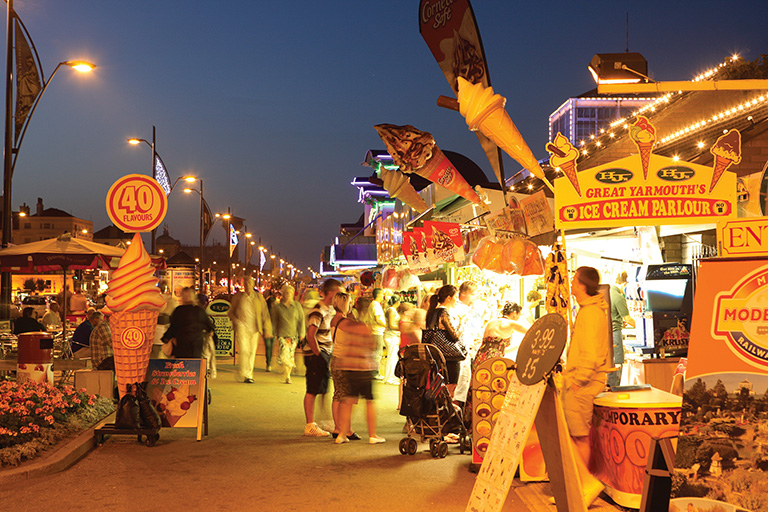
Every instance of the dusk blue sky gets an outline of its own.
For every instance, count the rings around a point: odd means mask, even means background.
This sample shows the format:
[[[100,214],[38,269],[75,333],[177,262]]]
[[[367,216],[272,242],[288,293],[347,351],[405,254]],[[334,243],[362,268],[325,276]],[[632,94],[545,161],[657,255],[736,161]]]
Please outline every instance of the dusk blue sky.
[[[188,173],[203,178],[205,197],[214,212],[231,208],[263,242],[300,267],[317,267],[322,248],[338,233],[339,224],[356,221],[363,211],[350,180],[371,173],[360,164],[367,150],[385,148],[372,126],[379,123],[410,124],[433,134],[439,147],[467,155],[492,178],[493,174],[477,140],[458,113],[437,107],[435,98],[452,92],[417,29],[418,0],[293,2],[164,0],[15,0],[14,5],[32,35],[47,77],[59,61],[81,58],[95,62],[100,67],[88,77],[61,68],[36,111],[21,149],[13,185],[14,211],[24,202],[33,207],[40,196],[47,205],[93,221],[96,231],[109,224],[104,199],[111,184],[123,174],[150,172],[150,148],[127,145],[127,137],[151,138],[153,124],[157,127],[157,148],[173,179]],[[595,87],[586,67],[594,53],[623,52],[626,46],[626,15],[629,11],[629,49],[647,57],[650,76],[658,80],[685,80],[717,64],[735,52],[751,60],[768,51],[768,1],[660,1],[528,2],[477,0],[472,2],[495,91],[508,98],[507,109],[536,156],[544,158],[548,116],[566,99]],[[174,189],[166,222],[172,236],[187,244],[197,244],[199,200]],[[519,170],[517,163],[505,160],[507,176]],[[222,241],[224,231],[218,226],[212,236]]]

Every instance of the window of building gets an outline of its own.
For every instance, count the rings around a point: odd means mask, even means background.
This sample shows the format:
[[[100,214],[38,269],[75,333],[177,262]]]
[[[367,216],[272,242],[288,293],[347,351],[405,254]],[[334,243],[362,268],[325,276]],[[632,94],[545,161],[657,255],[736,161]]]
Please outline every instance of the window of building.
[[[24,225],[24,229],[31,229],[31,223],[25,223]]]

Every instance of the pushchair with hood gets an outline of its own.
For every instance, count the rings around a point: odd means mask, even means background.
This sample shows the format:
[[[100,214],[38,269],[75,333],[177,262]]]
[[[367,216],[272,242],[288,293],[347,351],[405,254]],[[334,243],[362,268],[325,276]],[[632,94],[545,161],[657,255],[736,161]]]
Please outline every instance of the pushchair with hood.
[[[403,387],[400,405],[400,414],[408,418],[410,426],[406,435],[399,443],[400,454],[414,455],[418,448],[417,438],[422,442],[429,441],[430,454],[434,457],[444,458],[449,450],[445,438],[446,434],[458,434],[460,454],[471,450],[471,441],[468,437],[467,430],[462,420],[461,410],[454,405],[445,383],[446,367],[444,356],[434,344],[412,344],[401,349],[395,375],[403,379]]]

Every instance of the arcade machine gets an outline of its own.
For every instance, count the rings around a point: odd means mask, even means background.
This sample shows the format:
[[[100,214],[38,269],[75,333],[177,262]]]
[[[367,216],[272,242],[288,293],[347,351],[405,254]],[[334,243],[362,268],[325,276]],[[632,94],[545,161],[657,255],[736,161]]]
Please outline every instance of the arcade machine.
[[[652,355],[661,358],[687,355],[693,299],[692,265],[671,263],[648,266],[644,283],[645,305],[646,312],[644,326],[646,347],[652,347]]]

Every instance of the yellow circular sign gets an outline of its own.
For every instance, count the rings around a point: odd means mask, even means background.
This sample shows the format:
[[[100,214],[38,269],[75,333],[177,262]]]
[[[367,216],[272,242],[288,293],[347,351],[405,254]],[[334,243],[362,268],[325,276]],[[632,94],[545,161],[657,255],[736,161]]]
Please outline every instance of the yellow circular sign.
[[[126,232],[147,232],[151,231],[160,225],[167,212],[168,204],[166,196],[160,185],[151,177],[138,174],[131,174],[118,179],[111,187],[107,195],[106,202],[107,213],[112,221],[117,227]]]
[[[120,340],[123,346],[129,349],[136,349],[142,346],[145,340],[145,336],[143,331],[136,327],[128,327],[121,333]]]

